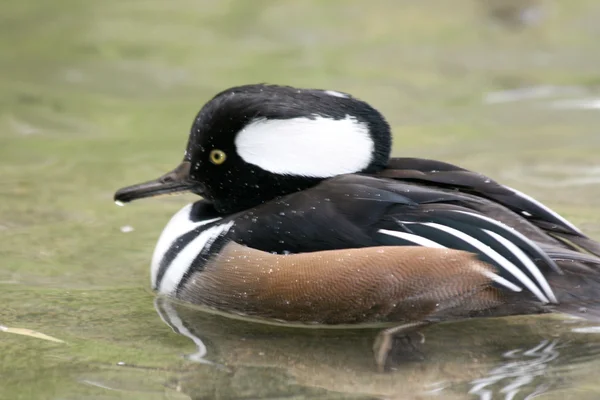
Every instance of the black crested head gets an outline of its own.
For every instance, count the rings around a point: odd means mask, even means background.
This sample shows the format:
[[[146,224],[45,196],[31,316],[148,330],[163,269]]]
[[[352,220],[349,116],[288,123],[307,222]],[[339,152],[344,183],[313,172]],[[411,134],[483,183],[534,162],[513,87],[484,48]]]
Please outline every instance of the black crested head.
[[[217,209],[223,212],[239,211],[283,195],[308,188],[329,177],[345,173],[363,172],[370,173],[383,169],[387,164],[391,148],[391,136],[389,126],[381,114],[366,103],[340,92],[258,84],[230,88],[218,94],[202,108],[195,119],[186,151],[186,159],[191,162],[190,178],[203,183],[206,197],[214,203]],[[209,154],[216,149],[224,152],[226,159],[216,166]],[[349,153],[344,154],[348,147],[363,147]],[[361,156],[362,160],[346,159],[354,156]],[[332,138],[322,138],[330,132]],[[339,162],[345,158],[347,162]]]
[[[307,89],[261,84],[254,84],[230,88],[216,95],[198,113],[193,123],[184,159],[186,184],[191,191],[200,194],[213,203],[218,212],[229,213],[243,210],[284,195],[311,187],[323,180],[338,175],[350,173],[374,173],[386,167],[391,149],[391,135],[389,125],[381,114],[368,104],[345,93],[327,90]]]

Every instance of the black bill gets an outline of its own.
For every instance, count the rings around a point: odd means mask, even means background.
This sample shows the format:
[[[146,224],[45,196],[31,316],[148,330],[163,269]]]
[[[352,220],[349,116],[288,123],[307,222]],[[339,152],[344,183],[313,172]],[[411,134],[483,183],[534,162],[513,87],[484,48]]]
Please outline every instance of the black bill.
[[[199,183],[189,180],[190,162],[184,160],[180,165],[170,172],[155,180],[150,181],[122,188],[117,191],[114,196],[115,203],[127,203],[138,199],[156,196],[166,194],[171,194],[190,191],[202,196],[202,187]]]

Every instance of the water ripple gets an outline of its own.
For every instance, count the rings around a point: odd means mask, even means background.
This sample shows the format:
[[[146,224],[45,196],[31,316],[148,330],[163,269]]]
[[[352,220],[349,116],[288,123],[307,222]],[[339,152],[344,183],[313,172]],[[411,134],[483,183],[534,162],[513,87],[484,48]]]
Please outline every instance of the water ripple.
[[[499,384],[502,385],[499,392],[503,394],[505,400],[512,400],[522,390],[523,390],[540,378],[543,378],[551,362],[557,359],[560,355],[559,348],[559,340],[552,340],[544,339],[535,346],[529,349],[516,349],[505,352],[502,356],[506,361],[489,371],[487,376],[471,381],[471,388],[469,394],[478,395],[480,400],[492,400],[494,391],[490,386]],[[547,391],[552,385],[547,382],[541,382],[524,399],[531,399]]]

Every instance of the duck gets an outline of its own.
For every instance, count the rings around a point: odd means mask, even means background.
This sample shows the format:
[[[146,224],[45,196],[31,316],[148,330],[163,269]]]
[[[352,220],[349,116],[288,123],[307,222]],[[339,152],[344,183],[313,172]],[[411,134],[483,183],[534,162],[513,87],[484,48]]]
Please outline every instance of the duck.
[[[384,365],[394,340],[431,324],[473,318],[559,313],[600,321],[600,244],[562,216],[533,198],[476,172],[442,161],[408,157],[391,157],[392,131],[385,117],[368,103],[346,92],[266,84],[249,84],[225,89],[206,102],[194,119],[182,162],[173,170],[154,180],[121,188],[113,196],[118,205],[149,197],[188,192],[200,197],[177,212],[165,226],[155,246],[150,267],[152,289],[159,295],[233,316],[292,326],[331,327],[385,326],[374,348],[377,365]]]

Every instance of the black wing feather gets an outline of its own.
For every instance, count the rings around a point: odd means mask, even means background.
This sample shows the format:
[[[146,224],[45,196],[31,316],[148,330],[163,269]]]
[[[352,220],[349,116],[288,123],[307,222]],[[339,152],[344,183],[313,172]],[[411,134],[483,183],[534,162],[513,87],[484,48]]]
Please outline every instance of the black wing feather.
[[[484,175],[444,162],[433,160],[414,158],[392,158],[389,162],[387,168],[379,173],[379,176],[406,181],[414,182],[423,185],[445,189],[456,190],[491,200],[503,206],[524,218],[536,226],[546,231],[558,234],[564,234],[577,239],[582,238],[580,246],[596,255],[600,256],[600,245],[591,240],[566,220],[548,208],[523,194],[498,183]]]

